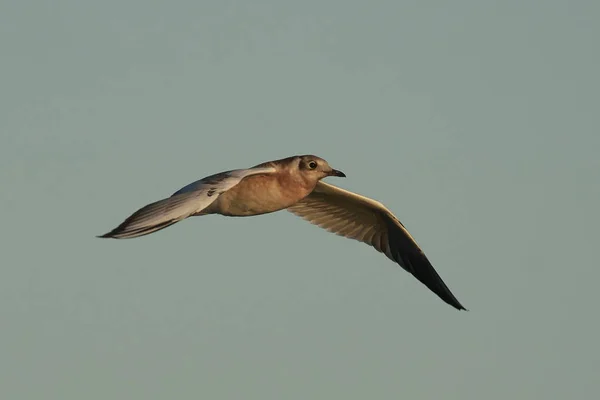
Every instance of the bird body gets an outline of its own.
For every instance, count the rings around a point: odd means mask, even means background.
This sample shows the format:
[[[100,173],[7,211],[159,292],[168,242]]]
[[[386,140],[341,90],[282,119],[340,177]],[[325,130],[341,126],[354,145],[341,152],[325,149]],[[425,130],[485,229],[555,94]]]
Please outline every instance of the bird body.
[[[308,195],[314,188],[313,184],[307,185],[294,174],[287,171],[280,171],[275,174],[263,174],[248,176],[231,189],[221,195],[208,207],[207,212],[230,216],[247,216],[260,215],[285,209]]]
[[[170,197],[147,205],[138,210],[110,232],[100,236],[104,238],[131,238],[146,235],[165,228],[188,217],[215,214],[227,216],[255,216],[286,209],[290,212],[316,225],[336,234],[368,244],[398,264],[414,276],[447,303],[460,310],[465,309],[446,286],[414,239],[400,221],[382,203],[321,181],[325,177],[332,176],[345,177],[344,173],[330,167],[326,161],[313,155],[301,155],[262,163],[251,168],[228,171],[209,176],[183,187]]]

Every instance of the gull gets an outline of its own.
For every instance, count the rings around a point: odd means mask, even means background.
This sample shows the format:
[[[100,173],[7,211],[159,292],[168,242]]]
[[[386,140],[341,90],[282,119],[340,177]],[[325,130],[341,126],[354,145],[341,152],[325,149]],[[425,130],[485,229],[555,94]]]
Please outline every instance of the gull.
[[[458,310],[466,310],[447,287],[413,237],[393,213],[380,202],[321,181],[325,177],[347,177],[344,173],[329,166],[328,161],[313,155],[300,155],[262,163],[247,169],[232,170],[215,174],[194,182],[182,188],[169,197],[149,204],[136,211],[110,232],[97,237],[119,239],[140,237],[158,231],[189,217],[216,214],[235,217],[252,216],[275,212],[284,209],[332,233],[370,245],[406,270],[444,301]]]

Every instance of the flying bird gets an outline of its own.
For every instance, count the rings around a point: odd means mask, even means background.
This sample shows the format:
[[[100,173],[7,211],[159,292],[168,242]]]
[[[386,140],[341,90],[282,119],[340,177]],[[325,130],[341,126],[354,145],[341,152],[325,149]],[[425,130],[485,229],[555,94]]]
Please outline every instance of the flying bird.
[[[329,166],[328,161],[313,155],[301,155],[262,163],[247,169],[232,170],[209,176],[185,186],[169,197],[147,205],[136,211],[110,232],[97,237],[118,239],[139,237],[158,231],[189,217],[216,214],[227,216],[255,216],[285,209],[315,225],[341,236],[360,241],[373,247],[406,270],[448,304],[459,310],[465,310],[440,277],[413,237],[393,213],[381,203],[374,200],[321,181],[325,176],[346,177],[344,173]]]

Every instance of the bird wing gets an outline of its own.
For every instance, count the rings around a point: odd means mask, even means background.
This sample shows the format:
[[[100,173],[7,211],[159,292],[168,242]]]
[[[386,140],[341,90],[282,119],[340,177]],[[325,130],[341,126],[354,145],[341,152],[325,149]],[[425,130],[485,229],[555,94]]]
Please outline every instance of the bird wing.
[[[313,192],[302,200],[286,209],[292,213],[330,232],[368,244],[394,261],[410,273],[447,303],[458,309],[465,309],[452,293],[438,274],[417,243],[404,226],[382,203],[324,182],[319,182]]]
[[[276,173],[276,169],[272,167],[266,168],[255,168],[234,170],[212,175],[192,183],[182,188],[169,197],[144,206],[130,216],[112,231],[97,237],[106,238],[133,238],[149,234],[165,228],[203,210],[216,200],[220,195],[233,187],[246,177],[251,175]]]

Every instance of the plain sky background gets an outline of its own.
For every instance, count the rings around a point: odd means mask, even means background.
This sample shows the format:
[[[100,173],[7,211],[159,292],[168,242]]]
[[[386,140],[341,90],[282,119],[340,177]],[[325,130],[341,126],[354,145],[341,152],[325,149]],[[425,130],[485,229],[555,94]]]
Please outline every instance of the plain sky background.
[[[217,0],[4,1],[0,1],[0,395],[1,399],[590,399],[600,397],[599,227],[600,181],[600,2],[543,0],[469,1]],[[413,234],[449,287],[470,312],[459,312],[446,305],[410,275],[368,246],[332,235],[286,212],[241,220],[215,216],[191,219],[147,237],[122,241],[96,239],[138,208],[211,173],[302,153],[318,154],[349,177],[327,181],[379,200],[392,209]]]

